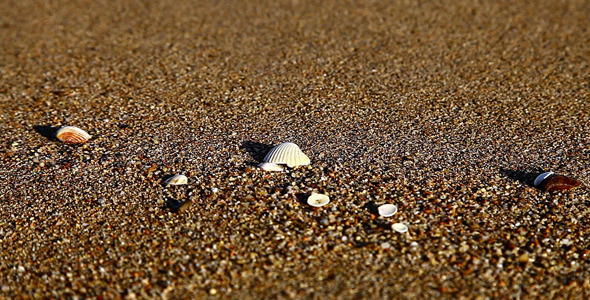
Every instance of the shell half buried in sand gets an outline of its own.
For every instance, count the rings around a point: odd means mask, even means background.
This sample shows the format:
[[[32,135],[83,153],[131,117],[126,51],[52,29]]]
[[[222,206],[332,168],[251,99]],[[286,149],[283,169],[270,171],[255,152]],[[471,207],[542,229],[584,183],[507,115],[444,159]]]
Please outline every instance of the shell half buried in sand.
[[[384,204],[378,207],[379,216],[388,217],[392,216],[396,213],[398,209],[396,205],[392,204]]]
[[[310,164],[310,160],[300,149],[297,145],[293,143],[287,142],[288,143],[283,143],[276,146],[268,152],[264,159],[264,163],[285,164],[289,167],[292,168],[297,166],[308,165]]]
[[[330,201],[329,197],[327,195],[323,194],[313,193],[308,197],[307,202],[310,206],[317,207],[321,207],[329,203]]]
[[[549,171],[551,172],[546,172],[541,174],[537,176],[534,182],[535,187],[536,186],[539,186],[543,180],[547,179],[549,177],[555,173],[553,172]]]
[[[91,137],[88,133],[81,129],[77,127],[71,126],[64,126],[57,131],[56,136],[59,140],[65,143],[72,144],[84,143],[88,141]]]
[[[404,233],[408,231],[408,226],[402,223],[394,223],[396,224],[392,224],[392,229],[400,233]]]
[[[283,167],[274,163],[266,162],[258,164],[260,165],[257,166],[262,169],[262,170],[274,172],[280,172],[284,170]]]
[[[535,180],[534,185],[539,189],[545,191],[561,191],[571,189],[580,185],[581,181],[562,175],[556,174],[552,172],[548,172],[540,174]]]
[[[174,175],[165,181],[165,184],[168,185],[186,185],[188,182],[188,178],[184,175]]]

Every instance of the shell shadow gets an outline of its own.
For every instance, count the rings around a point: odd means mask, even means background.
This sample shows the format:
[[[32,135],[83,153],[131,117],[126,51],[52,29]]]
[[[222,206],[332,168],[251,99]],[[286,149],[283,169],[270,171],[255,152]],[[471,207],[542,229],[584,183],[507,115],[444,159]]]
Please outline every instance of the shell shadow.
[[[307,201],[308,196],[309,198],[309,194],[305,193],[295,193],[296,201],[300,203],[302,205],[308,206]]]
[[[181,208],[184,203],[185,202],[181,201],[171,198],[166,198],[166,200],[165,205],[161,209],[168,210],[171,212],[175,213],[179,212]]]
[[[37,125],[33,126],[33,128],[37,133],[46,138],[50,140],[57,140],[57,132],[59,129],[59,127],[50,126],[42,125]]]
[[[500,171],[501,174],[511,179],[516,180],[523,184],[527,185],[531,187],[535,187],[534,185],[534,181],[537,176],[543,172],[529,172],[517,170],[501,168]]]
[[[248,164],[253,165],[257,165],[257,164],[262,162],[266,154],[271,150],[273,146],[267,144],[251,141],[244,141],[241,146],[241,150],[242,149],[248,152],[256,162],[247,162]]]
[[[372,202],[368,202],[363,206],[366,210],[372,214],[377,215],[379,215],[378,209],[378,205],[376,203]]]

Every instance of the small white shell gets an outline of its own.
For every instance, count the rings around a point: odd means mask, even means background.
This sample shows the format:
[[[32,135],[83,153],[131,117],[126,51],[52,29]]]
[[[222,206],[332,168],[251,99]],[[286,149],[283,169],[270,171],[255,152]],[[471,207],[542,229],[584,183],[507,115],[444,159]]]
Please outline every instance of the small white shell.
[[[290,168],[303,165],[310,165],[310,160],[300,149],[297,145],[293,143],[287,142],[288,143],[283,143],[276,146],[268,152],[263,161],[269,163],[281,164],[285,164]]]
[[[330,201],[329,197],[327,195],[315,193],[313,193],[308,197],[307,202],[308,204],[314,207],[320,207],[325,205],[329,203]]]
[[[184,185],[188,183],[188,178],[184,175],[175,175],[165,181],[166,185]]]
[[[553,172],[549,171],[551,172],[546,172],[541,174],[537,176],[534,182],[535,187],[536,186],[539,186],[545,179],[554,174],[554,172]]]
[[[404,225],[406,224],[398,223],[394,223],[396,224],[392,224],[392,230],[393,228],[396,232],[403,233],[404,233],[408,231],[408,226]]]
[[[88,133],[81,129],[77,127],[71,126],[65,126],[60,128],[57,132],[56,137],[62,142],[71,144],[84,143],[88,141],[92,137]]]
[[[266,162],[262,163],[261,163],[257,166],[266,171],[277,172],[283,171],[283,167],[274,163]]]
[[[388,217],[392,216],[396,213],[398,209],[396,205],[392,204],[384,204],[378,207],[379,216]]]

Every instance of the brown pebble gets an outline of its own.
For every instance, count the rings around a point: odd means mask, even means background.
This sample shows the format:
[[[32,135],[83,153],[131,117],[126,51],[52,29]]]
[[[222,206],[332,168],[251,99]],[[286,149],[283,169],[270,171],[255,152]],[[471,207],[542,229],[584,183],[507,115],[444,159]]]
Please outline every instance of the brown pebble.
[[[518,262],[524,263],[528,263],[529,261],[529,257],[528,253],[523,253],[525,254],[520,255],[518,259],[520,261]]]
[[[182,213],[186,211],[191,205],[192,207],[193,202],[190,200],[189,200],[185,202],[178,208],[178,213]]]
[[[546,191],[554,191],[567,190],[578,186],[582,183],[575,179],[562,175],[553,175],[543,181],[539,184],[539,189]]]

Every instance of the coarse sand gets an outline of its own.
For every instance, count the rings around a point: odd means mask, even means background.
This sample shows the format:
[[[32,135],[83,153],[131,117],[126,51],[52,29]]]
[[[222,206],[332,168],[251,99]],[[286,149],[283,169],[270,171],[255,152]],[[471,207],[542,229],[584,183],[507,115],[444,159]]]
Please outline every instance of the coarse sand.
[[[421,299],[590,298],[590,2],[583,0],[559,1],[524,0],[504,1],[338,1],[276,0],[208,1],[0,0],[0,298],[118,299],[151,298],[177,299],[214,298]],[[311,160],[311,164],[281,172],[266,172],[257,167],[271,147],[283,142],[295,142]],[[550,171],[581,180],[580,187],[562,192],[543,192],[532,185],[537,174]],[[68,145],[54,138],[59,126],[78,126],[93,136],[84,145]],[[328,194],[331,203],[319,208],[307,205],[307,197],[313,193]],[[377,207],[388,202],[399,207],[395,216],[379,217]],[[166,180],[176,174],[186,175],[188,185],[165,185]],[[391,229],[396,222],[409,227],[404,234]]]

